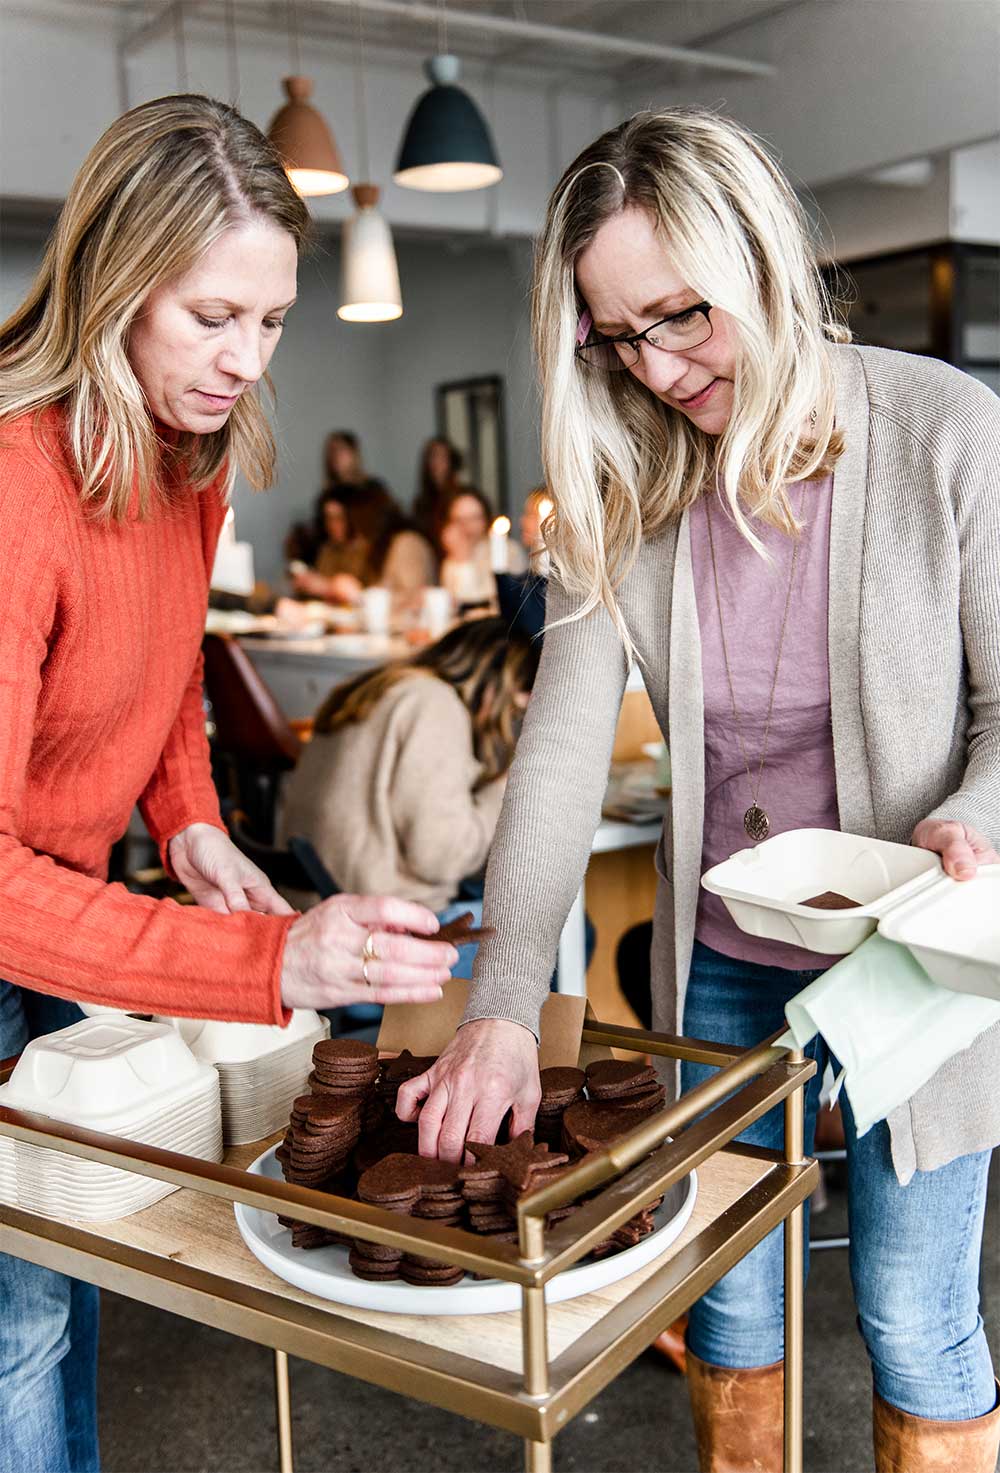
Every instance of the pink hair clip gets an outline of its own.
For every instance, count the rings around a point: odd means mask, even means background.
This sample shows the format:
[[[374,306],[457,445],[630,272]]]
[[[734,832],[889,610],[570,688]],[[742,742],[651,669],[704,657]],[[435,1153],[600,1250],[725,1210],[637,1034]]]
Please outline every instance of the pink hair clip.
[[[576,334],[576,346],[582,346],[586,341],[593,325],[593,320],[589,310],[584,310],[579,319]]]

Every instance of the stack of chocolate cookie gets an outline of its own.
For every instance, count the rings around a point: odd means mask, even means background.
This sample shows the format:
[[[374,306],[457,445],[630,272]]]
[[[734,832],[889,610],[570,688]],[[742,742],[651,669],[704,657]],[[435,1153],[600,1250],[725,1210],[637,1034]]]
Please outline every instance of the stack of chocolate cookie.
[[[462,1202],[457,1168],[449,1163],[398,1153],[386,1157],[362,1175],[358,1183],[358,1199],[392,1212],[435,1221],[445,1226],[455,1226],[461,1223]],[[356,1238],[349,1254],[350,1267],[358,1277],[375,1281],[387,1281],[400,1277],[409,1283],[448,1286],[458,1283],[465,1274],[461,1268]]]
[[[610,1059],[593,1062],[586,1069],[587,1093],[591,1100],[613,1104],[616,1108],[640,1111],[644,1114],[657,1112],[665,1103],[665,1088],[658,1083],[653,1067],[639,1062]]]
[[[504,1146],[469,1141],[466,1148],[475,1158],[475,1164],[462,1166],[460,1175],[469,1224],[473,1231],[504,1241],[513,1241],[516,1236],[516,1213],[518,1199],[553,1178],[568,1161],[566,1154],[550,1150],[547,1144],[534,1142],[531,1132],[525,1132]],[[558,1213],[550,1215],[550,1221],[560,1220],[571,1209],[560,1209]]]
[[[661,1195],[617,1229],[606,1239],[591,1249],[591,1255],[596,1258],[602,1258],[636,1245],[655,1230],[654,1212],[664,1202]]]
[[[411,1054],[409,1050],[404,1050],[395,1058],[384,1062],[378,1084],[378,1092],[388,1114],[394,1115],[399,1087],[408,1080],[426,1072],[436,1061],[436,1057],[418,1057]]]
[[[565,1110],[583,1097],[586,1076],[583,1070],[569,1067],[550,1067],[540,1071],[541,1097],[535,1122],[534,1133],[536,1139],[548,1145],[552,1150],[559,1150],[562,1143],[562,1120]]]

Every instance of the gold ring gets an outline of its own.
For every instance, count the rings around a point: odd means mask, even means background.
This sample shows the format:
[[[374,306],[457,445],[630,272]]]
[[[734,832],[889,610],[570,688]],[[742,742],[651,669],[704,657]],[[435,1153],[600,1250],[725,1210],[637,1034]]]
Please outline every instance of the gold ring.
[[[369,932],[364,946],[362,955],[365,960],[379,960],[374,945],[374,932]]]
[[[368,963],[369,959],[366,957],[362,957],[362,972],[364,981],[368,988],[372,986],[371,980],[368,974]]]

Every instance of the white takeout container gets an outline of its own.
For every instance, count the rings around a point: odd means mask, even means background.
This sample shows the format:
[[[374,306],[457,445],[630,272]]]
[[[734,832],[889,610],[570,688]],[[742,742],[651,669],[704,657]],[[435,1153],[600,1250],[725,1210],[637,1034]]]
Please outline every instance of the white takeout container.
[[[906,946],[934,982],[955,991],[971,993],[1000,1001],[1000,865],[980,866],[974,881],[958,882],[945,877],[886,915],[879,927],[882,936]]]
[[[209,1080],[209,1067],[197,1061],[178,1033],[163,1024],[102,1015],[90,1017],[57,1032],[29,1041],[5,1086],[0,1089],[0,1097],[7,1106],[115,1133],[135,1115],[145,1116],[177,1097],[186,1098]]]
[[[706,872],[701,882],[706,891],[719,896],[742,931],[755,936],[784,942],[833,957],[849,954],[877,929],[882,935],[907,947],[933,980],[943,986],[1000,1000],[1000,865],[981,867],[975,879],[959,883],[944,874],[938,855],[919,848],[832,830],[799,828],[738,852]],[[835,891],[861,903],[848,910],[817,910],[800,902],[826,891]]]
[[[178,1033],[164,1024],[105,1016],[89,1017],[58,1032],[30,1041],[0,1094],[0,1105],[205,1159],[221,1161],[223,1148],[219,1077],[213,1067],[195,1059]],[[0,1201],[61,1218],[93,1220],[116,1219],[145,1208],[177,1189],[174,1185],[119,1168],[67,1155],[53,1149],[2,1137],[0,1141]]]
[[[176,1018],[158,1019],[178,1032],[197,1059],[214,1067],[220,1081],[224,1140],[229,1146],[260,1140],[286,1125],[293,1100],[308,1089],[307,1079],[312,1067],[312,1052],[316,1043],[329,1036],[329,1022],[313,1010],[296,1010],[286,1027]]]
[[[197,1019],[158,1017],[156,1021],[167,1024],[179,1034],[196,1058],[213,1065],[221,1063],[244,1063],[261,1058],[295,1043],[328,1033],[328,1026],[314,1010],[301,1009],[294,1011],[287,1026],[239,1023]]]

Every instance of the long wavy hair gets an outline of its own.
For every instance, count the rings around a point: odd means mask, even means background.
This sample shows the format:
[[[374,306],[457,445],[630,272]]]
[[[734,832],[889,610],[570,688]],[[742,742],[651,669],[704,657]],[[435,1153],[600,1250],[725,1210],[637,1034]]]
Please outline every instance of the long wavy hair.
[[[316,714],[313,731],[320,736],[366,719],[384,695],[403,680],[436,678],[451,686],[463,701],[472,721],[474,751],[483,768],[475,787],[481,788],[507,771],[512,763],[523,712],[516,698],[532,691],[540,655],[540,642],[511,632],[503,619],[492,617],[462,623],[415,656],[366,672],[335,688]]]
[[[262,218],[291,233],[300,252],[309,236],[309,214],[286,176],[278,152],[257,128],[227,104],[194,94],[161,97],[126,112],[107,129],[88,155],[74,180],[27,300],[0,328],[0,422],[59,403],[65,410],[65,443],[79,478],[81,499],[97,514],[116,521],[125,516],[135,486],[140,517],[148,514],[158,490],[169,491],[181,472],[187,485],[199,490],[228,471],[228,487],[238,466],[253,486],[261,489],[272,482],[276,447],[257,391],[240,396],[223,428],[209,435],[181,434],[167,446],[160,438],[127,355],[129,330],[153,289],[184,274],[228,228]]]
[[[545,538],[565,587],[581,599],[572,617],[582,617],[600,604],[607,606],[630,656],[633,648],[615,594],[634,562],[641,540],[681,514],[715,477],[746,540],[764,553],[749,521],[753,516],[795,534],[799,529],[785,492],[787,482],[827,475],[844,447],[834,426],[835,392],[827,341],[850,341],[849,331],[837,320],[817,266],[809,220],[782,172],[758,139],[745,128],[702,107],[640,113],[596,140],[570,164],[552,194],[536,254],[533,294],[533,331],[542,388],[542,453],[554,514],[546,521]],[[708,436],[627,372],[600,374],[574,358],[578,321],[586,307],[575,281],[575,263],[605,222],[627,207],[641,207],[654,219],[670,260],[694,293],[729,313],[737,346],[733,413],[721,436]]]

